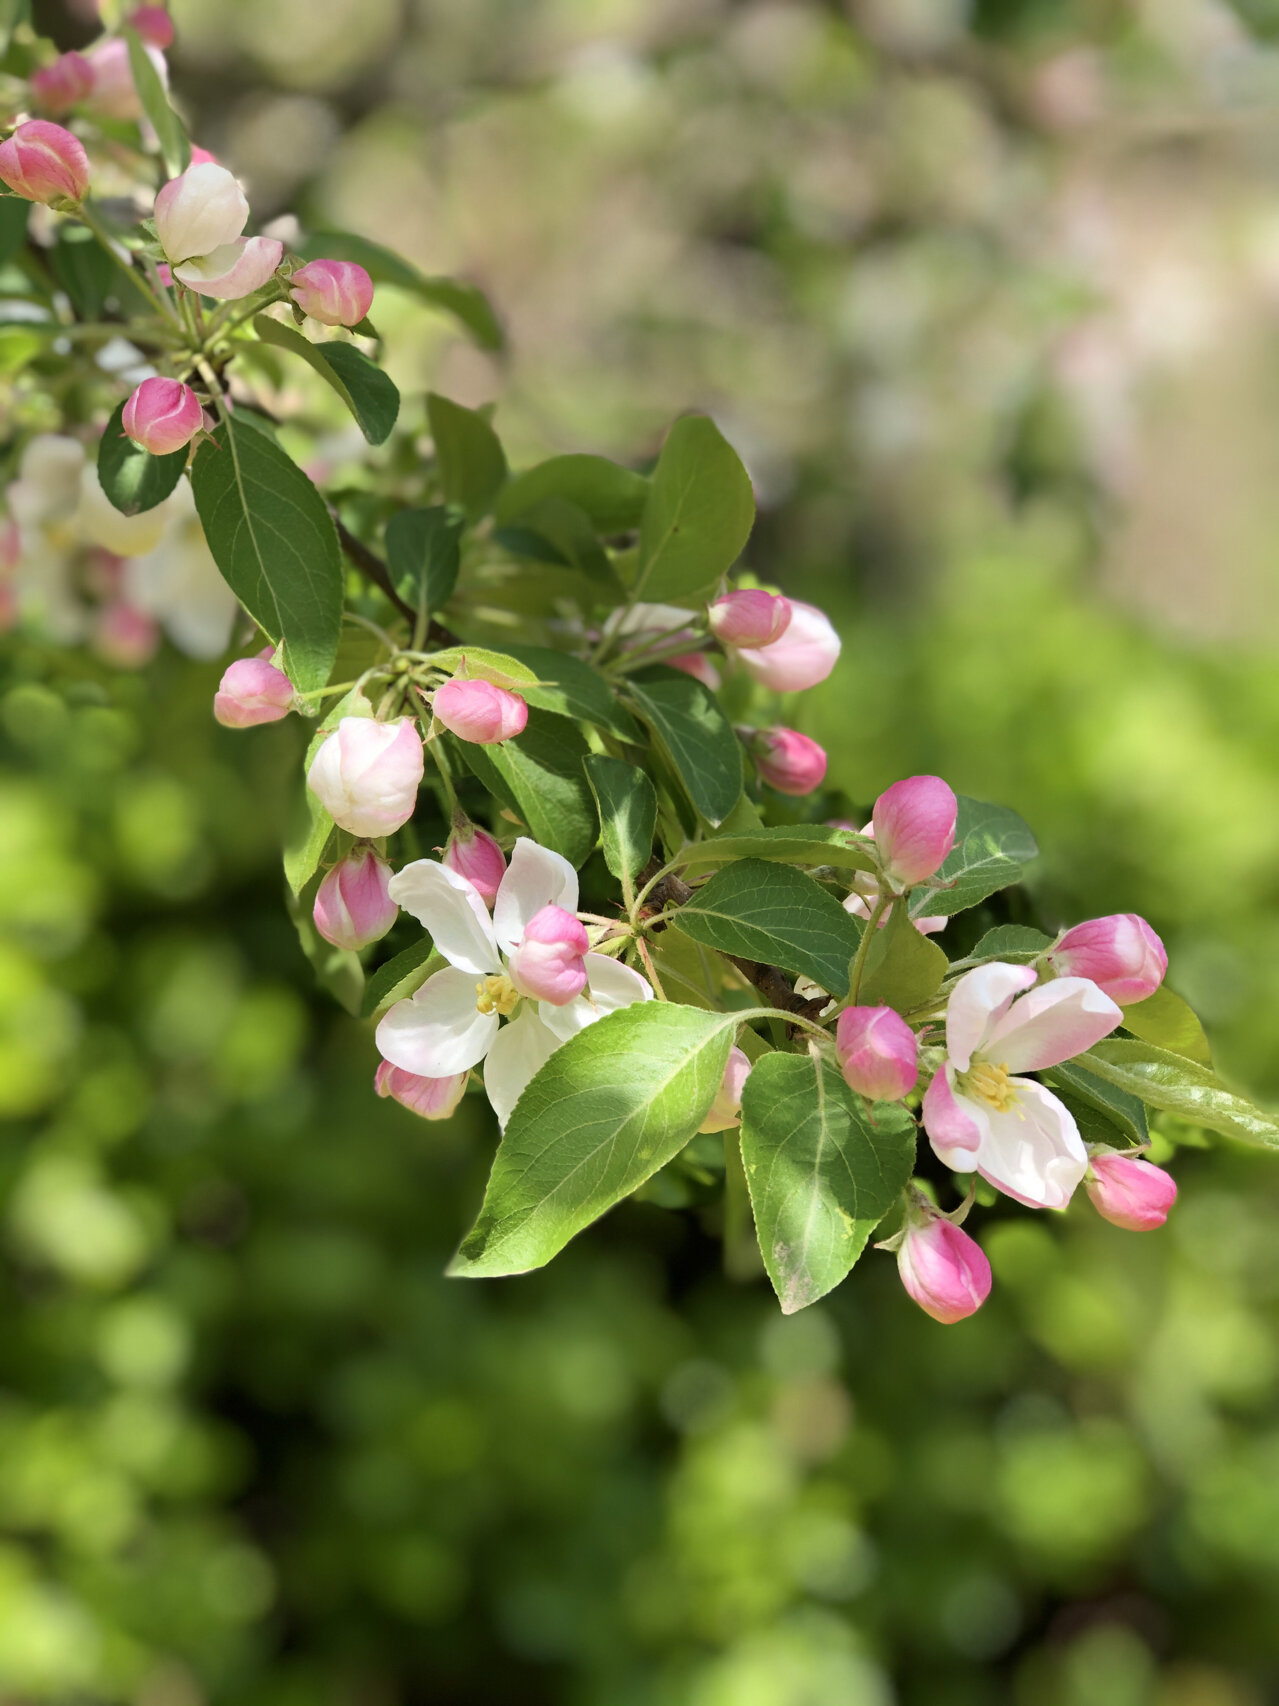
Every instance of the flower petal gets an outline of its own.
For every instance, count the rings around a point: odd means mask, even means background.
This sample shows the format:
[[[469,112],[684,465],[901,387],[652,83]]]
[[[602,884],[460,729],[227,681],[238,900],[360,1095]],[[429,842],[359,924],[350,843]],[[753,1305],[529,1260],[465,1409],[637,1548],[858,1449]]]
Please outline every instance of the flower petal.
[[[395,1066],[422,1077],[441,1078],[462,1072],[482,1061],[500,1027],[497,1012],[482,1014],[476,1007],[476,978],[472,972],[450,968],[435,973],[414,995],[391,1006],[377,1027],[376,1040],[380,1053]]]
[[[469,880],[436,861],[418,860],[403,867],[388,883],[388,893],[398,906],[419,920],[431,936],[436,948],[452,965],[465,972],[480,975],[500,972],[501,962],[487,908],[478,891]]]
[[[981,1049],[989,1032],[1005,1014],[1017,994],[1035,984],[1037,975],[1033,967],[994,963],[973,970],[961,977],[951,992],[946,1017],[948,1056],[958,1071],[967,1071],[973,1055]]]
[[[1033,989],[1019,999],[989,1031],[984,1050],[1014,1073],[1042,1070],[1089,1049],[1123,1021],[1122,1009],[1089,979],[1065,977]]]
[[[545,1002],[539,1005],[539,1015],[543,1023],[561,1040],[567,1040],[608,1012],[653,998],[654,992],[646,980],[638,973],[606,955],[592,953],[584,956],[589,985],[583,995],[565,1006],[557,1007]]]
[[[545,906],[553,904],[570,913],[576,913],[578,902],[578,878],[573,866],[564,857],[522,836],[516,841],[507,870],[499,886],[494,907],[493,924],[497,942],[508,955],[514,951],[529,920]]]
[[[977,1156],[978,1171],[990,1184],[1026,1206],[1064,1209],[1088,1168],[1087,1154],[1072,1114],[1052,1092],[1032,1079],[1012,1078],[1018,1101],[1004,1113],[991,1111],[988,1119],[989,1131]]]
[[[956,1095],[953,1082],[954,1070],[949,1064],[936,1073],[925,1095],[922,1108],[923,1120],[932,1148],[943,1164],[961,1172],[970,1172],[976,1167],[978,1153],[988,1131],[986,1110],[969,1098]]]
[[[512,1021],[501,1029],[491,1045],[483,1067],[486,1092],[503,1129],[525,1087],[560,1045],[560,1039],[553,1035],[530,1007],[524,1006]]]

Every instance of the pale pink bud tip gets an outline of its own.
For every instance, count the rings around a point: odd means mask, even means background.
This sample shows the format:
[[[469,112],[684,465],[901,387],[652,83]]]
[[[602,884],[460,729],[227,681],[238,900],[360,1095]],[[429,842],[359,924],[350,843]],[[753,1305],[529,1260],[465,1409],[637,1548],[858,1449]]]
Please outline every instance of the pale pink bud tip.
[[[75,52],[67,52],[49,65],[33,72],[30,78],[30,87],[35,101],[43,110],[56,114],[64,113],[87,97],[93,88],[94,74],[92,66],[84,56]]]
[[[170,455],[186,446],[203,424],[203,411],[195,393],[190,386],[170,378],[152,377],[139,384],[125,404],[122,416],[124,430],[132,440],[153,455]]]
[[[740,1125],[743,1088],[751,1069],[751,1061],[741,1049],[735,1046],[730,1051],[721,1084],[709,1111],[698,1131],[704,1133],[722,1132]]]
[[[146,45],[162,51],[172,46],[175,34],[173,22],[166,9],[158,5],[144,5],[135,9],[126,20]]]
[[[934,875],[954,847],[958,804],[952,789],[937,776],[916,776],[895,783],[876,800],[872,817],[874,838],[889,884],[898,889],[907,889]]]
[[[816,685],[829,676],[840,654],[841,642],[829,619],[818,608],[798,600],[789,600],[790,618],[781,635],[770,644],[752,646],[740,652],[739,660],[743,668],[760,684],[774,691],[800,691]]]
[[[584,927],[573,914],[554,904],[547,904],[529,920],[510,962],[511,977],[521,994],[559,1006],[567,1005],[581,994],[588,980],[583,958],[589,949],[589,938]]]
[[[755,648],[767,646],[780,638],[791,622],[792,608],[787,598],[756,589],[742,589],[731,592],[708,606],[708,622],[712,633],[722,642],[741,648]]]
[[[329,871],[320,884],[313,907],[313,920],[321,936],[339,949],[357,950],[381,938],[390,930],[398,915],[398,906],[390,897],[388,889],[392,874],[390,866],[369,848],[353,854]]]
[[[477,744],[494,744],[518,736],[526,726],[528,709],[522,698],[487,681],[454,679],[441,686],[434,695],[433,712],[443,726],[460,739]]]
[[[1160,987],[1167,969],[1167,954],[1159,937],[1142,917],[1132,914],[1119,914],[1086,922],[1069,930],[1048,957],[1053,968],[1059,975],[1085,977],[1098,985],[1114,1001],[1122,1005],[1138,1002],[1152,995]]]
[[[450,1118],[464,1094],[468,1074],[464,1072],[442,1078],[432,1078],[415,1075],[382,1060],[375,1075],[375,1089],[378,1096],[392,1098],[411,1111],[428,1120],[441,1120]]]
[[[779,727],[773,729],[757,731],[749,743],[760,779],[779,792],[791,795],[804,795],[818,787],[824,779],[827,767],[827,756],[823,748],[809,737],[790,729]]]
[[[190,165],[186,172],[167,182],[156,195],[154,216],[157,233],[167,259],[174,264],[206,256],[233,243],[240,235],[249,216],[249,205],[238,182],[228,170],[213,161]]]
[[[422,741],[411,719],[383,722],[368,718],[345,717],[320,748],[308,772],[308,784],[337,824],[356,836],[374,838],[392,833],[412,816],[425,765]]]
[[[89,185],[89,165],[87,153],[78,138],[62,127],[44,120],[30,120],[18,126],[12,136],[0,144],[0,179],[19,196],[35,202],[50,204],[60,201],[80,202],[87,193]]]
[[[268,661],[273,655],[273,648],[267,647],[257,657],[235,660],[224,673],[214,698],[213,709],[216,720],[224,726],[237,729],[278,721],[290,711],[293,698],[293,688],[287,676]]]
[[[917,1080],[917,1038],[909,1026],[890,1006],[849,1007],[840,1014],[836,1034],[836,1050],[845,1079],[854,1091],[873,1100],[899,1100],[913,1089]]]
[[[1108,1221],[1128,1230],[1148,1230],[1163,1225],[1177,1195],[1177,1187],[1171,1175],[1156,1165],[1135,1157],[1100,1152],[1092,1154],[1084,1182],[1087,1193],[1097,1211]]]
[[[909,1227],[897,1251],[900,1277],[909,1296],[933,1319],[948,1325],[974,1314],[988,1296],[991,1286],[991,1270],[987,1257],[975,1241],[960,1228],[944,1218],[937,1217]]]
[[[499,886],[506,871],[507,862],[499,844],[491,835],[471,823],[455,828],[442,854],[442,863],[472,883],[490,909],[494,904]]]
[[[369,273],[358,264],[330,259],[317,259],[301,267],[292,276],[290,294],[303,313],[327,325],[352,327],[360,323],[367,315],[372,305],[374,290]]]

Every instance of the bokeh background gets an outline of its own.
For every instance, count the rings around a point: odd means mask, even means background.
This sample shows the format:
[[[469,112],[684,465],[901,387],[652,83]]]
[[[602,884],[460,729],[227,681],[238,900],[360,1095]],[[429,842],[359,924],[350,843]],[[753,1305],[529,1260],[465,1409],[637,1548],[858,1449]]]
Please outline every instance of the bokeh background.
[[[973,1322],[944,1330],[905,1301],[889,1258],[873,1254],[831,1299],[783,1321],[765,1288],[723,1279],[710,1209],[626,1204],[536,1277],[448,1283],[440,1271],[477,1204],[495,1134],[473,1100],[443,1129],[371,1099],[372,1038],[316,990],[283,908],[277,854],[303,736],[287,724],[236,736],[208,715],[216,673],[165,653],[138,675],[8,642],[0,690],[0,1236],[0,1700],[7,1706],[893,1706],[1264,1706],[1279,1699],[1279,1162],[1171,1129],[1183,1199],[1164,1233],[1125,1235],[1090,1214],[982,1216],[997,1288]],[[1263,1099],[1279,1098],[1279,432],[1279,6],[1256,0],[175,0],[174,88],[195,136],[246,177],[257,212],[356,229],[487,287],[511,334],[506,357],[481,355],[445,321],[386,290],[376,311],[401,388],[490,401],[516,465],[565,449],[643,462],[679,410],[711,411],[750,464],[763,510],[748,565],[833,612],[846,637],[841,668],[798,712],[854,801],[917,769],[1021,810],[1044,845],[1027,900],[1047,924],[1128,908],[1145,911],[1170,945],[1173,984],[1205,1015],[1224,1074]],[[35,7],[65,47],[87,32],[69,7]],[[334,418],[331,464],[353,455]]]

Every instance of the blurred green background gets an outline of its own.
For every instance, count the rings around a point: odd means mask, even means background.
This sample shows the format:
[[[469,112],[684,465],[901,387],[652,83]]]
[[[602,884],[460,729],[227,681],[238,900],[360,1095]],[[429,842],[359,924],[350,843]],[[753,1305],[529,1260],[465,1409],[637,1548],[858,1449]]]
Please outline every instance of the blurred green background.
[[[0,710],[0,1201],[5,1321],[0,1354],[0,1701],[190,1706],[1261,1706],[1279,1699],[1279,1163],[1176,1131],[1182,1199],[1164,1233],[1130,1236],[1091,1215],[982,1214],[996,1291],[972,1323],[941,1329],[904,1299],[890,1258],[875,1254],[824,1304],[784,1321],[766,1289],[722,1279],[712,1213],[626,1204],[536,1277],[466,1284],[440,1275],[478,1200],[495,1134],[474,1098],[443,1128],[371,1099],[372,1037],[316,992],[283,908],[277,853],[303,731],[221,731],[207,709],[217,672],[167,654],[134,676],[6,640]],[[348,226],[486,285],[511,331],[510,356],[495,361],[389,290],[376,308],[400,385],[498,405],[515,464],[565,449],[643,460],[680,409],[710,410],[752,467],[763,509],[748,566],[832,611],[846,637],[838,674],[786,712],[830,747],[833,781],[862,804],[898,775],[924,769],[1023,812],[1043,842],[1030,900],[1047,922],[1141,909],[1169,943],[1173,983],[1204,1013],[1224,1073],[1261,1098],[1279,1098],[1279,583],[1272,545],[1279,516],[1279,7],[1194,0],[175,0],[174,86],[196,137],[246,177],[257,214]],[[65,46],[86,32],[63,7],[35,8]],[[357,451],[336,421],[322,454],[339,471]]]

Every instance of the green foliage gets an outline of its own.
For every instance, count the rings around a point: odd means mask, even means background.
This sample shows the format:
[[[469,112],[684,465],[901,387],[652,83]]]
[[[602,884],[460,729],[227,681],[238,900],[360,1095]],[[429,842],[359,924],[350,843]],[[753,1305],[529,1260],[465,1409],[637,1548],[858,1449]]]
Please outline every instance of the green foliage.
[[[1052,1085],[1068,1090],[1074,1099],[1088,1105],[1130,1144],[1145,1145],[1149,1139],[1149,1128],[1145,1104],[1130,1088],[1090,1070],[1083,1062],[1091,1062],[1091,1054],[1078,1060],[1060,1064],[1043,1075]]]
[[[427,410],[438,463],[441,487],[446,500],[461,507],[473,521],[489,511],[506,478],[507,463],[500,441],[484,416],[432,392],[427,398]]]
[[[1014,811],[959,796],[955,846],[934,877],[912,897],[911,909],[913,916],[948,915],[963,911],[1022,878],[1021,866],[1038,856],[1038,847],[1027,825]]]
[[[704,842],[682,848],[677,858],[682,868],[690,870],[743,858],[763,859],[844,870],[869,871],[874,869],[874,861],[863,845],[856,845],[845,831],[824,826],[799,824],[764,827],[748,833],[721,833]]]
[[[485,294],[474,285],[450,278],[426,276],[391,250],[366,237],[330,230],[318,230],[301,243],[303,259],[331,258],[351,261],[364,267],[376,285],[388,285],[411,294],[425,304],[455,317],[483,349],[501,350],[504,340],[502,329]]]
[[[848,992],[850,958],[856,952],[860,936],[858,925],[836,900],[810,876],[787,865],[744,858],[715,873],[678,911],[681,932],[706,946],[810,978],[828,993],[842,997]]]
[[[1279,1148],[1279,1121],[1224,1086],[1213,1071],[1189,1059],[1143,1042],[1115,1039],[1101,1042],[1081,1058],[1090,1072],[1132,1096],[1211,1131],[1246,1143]]]
[[[314,343],[292,327],[264,314],[254,319],[254,330],[262,342],[300,356],[328,383],[349,410],[369,444],[382,444],[390,435],[398,418],[400,394],[388,375],[353,343],[337,340]]]
[[[708,418],[692,415],[676,422],[667,436],[654,473],[641,518],[638,563],[632,591],[635,598],[651,601],[676,600],[694,602],[709,595],[743,550],[754,522],[755,506],[750,479],[735,452]]]
[[[540,844],[561,853],[574,864],[580,864],[594,846],[599,832],[593,801],[582,765],[589,749],[573,723],[558,715],[531,709],[525,731],[514,739],[491,747],[456,741],[449,743],[464,765],[526,825],[529,834]]]
[[[389,571],[398,595],[420,612],[428,614],[446,604],[453,593],[460,569],[460,541],[465,519],[447,506],[436,505],[421,509],[404,509],[392,516],[386,526],[385,545]]]
[[[1176,1054],[1183,1055],[1206,1067],[1212,1067],[1211,1049],[1201,1022],[1187,1002],[1163,983],[1152,995],[1139,1002],[1125,1006],[1123,1024],[1125,1029],[1141,1040]]]
[[[904,1014],[921,1010],[937,992],[948,969],[946,957],[941,948],[917,930],[911,921],[904,901],[893,906],[883,927],[877,928],[867,951],[863,980],[857,999],[861,1005],[887,1005]]]
[[[129,63],[133,81],[147,118],[156,133],[167,176],[171,178],[185,172],[191,161],[191,147],[185,129],[170,103],[163,83],[136,30],[126,25],[121,32],[127,45]]]
[[[108,421],[98,448],[98,476],[104,492],[114,507],[127,516],[153,509],[174,491],[185,469],[188,453],[186,448],[161,456],[153,455],[134,442],[123,430],[122,419],[125,404],[121,403]]]
[[[602,852],[609,871],[623,883],[624,892],[631,893],[636,878],[651,856],[656,827],[657,799],[653,786],[645,772],[635,766],[598,754],[589,754],[584,761],[588,780],[594,794],[600,820]]]
[[[724,821],[741,796],[742,752],[731,725],[705,687],[687,676],[670,670],[642,671],[639,679],[630,681],[628,691],[635,713],[648,728],[658,748],[672,766],[691,805],[712,827]]]
[[[592,527],[603,535],[629,532],[640,525],[650,483],[642,476],[596,455],[577,454],[553,457],[511,478],[500,494],[495,511],[498,523],[509,523],[538,510],[548,499],[562,499],[587,516]]]

